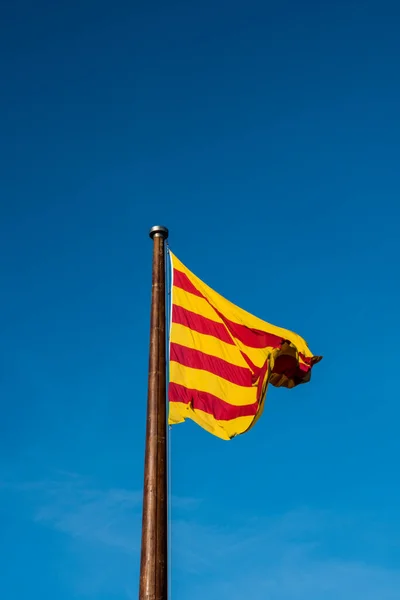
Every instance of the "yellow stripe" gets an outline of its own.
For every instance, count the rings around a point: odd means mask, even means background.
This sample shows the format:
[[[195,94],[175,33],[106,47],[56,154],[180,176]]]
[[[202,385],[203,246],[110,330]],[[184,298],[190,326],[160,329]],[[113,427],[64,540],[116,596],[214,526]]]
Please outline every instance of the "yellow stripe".
[[[181,423],[188,418],[192,420],[212,434],[222,439],[227,440],[246,431],[251,427],[254,420],[252,416],[235,418],[229,421],[216,420],[213,416],[200,410],[194,410],[187,404],[176,402],[172,402],[169,406],[169,425]]]
[[[184,366],[174,361],[170,361],[170,381],[186,387],[209,393],[232,405],[241,406],[252,404],[257,400],[257,387],[244,387],[227,381],[209,372]]]
[[[171,253],[173,267],[185,273],[196,288],[227,318],[232,321],[249,327],[265,331],[291,341],[296,347],[298,351],[309,357],[313,356],[304,339],[292,331],[277,327],[261,319],[242,309],[226,299],[211,288],[202,281],[181,263],[177,257]],[[176,288],[174,288],[174,296]],[[202,312],[197,314],[203,314]]]
[[[170,341],[195,350],[198,350],[212,356],[220,358],[236,366],[244,367],[248,367],[238,347],[228,344],[210,336],[196,332],[185,326],[180,324],[173,323],[171,328]]]
[[[218,323],[223,323],[222,320],[206,299],[194,295],[180,288],[174,287],[173,290],[173,304],[181,307],[197,314]]]

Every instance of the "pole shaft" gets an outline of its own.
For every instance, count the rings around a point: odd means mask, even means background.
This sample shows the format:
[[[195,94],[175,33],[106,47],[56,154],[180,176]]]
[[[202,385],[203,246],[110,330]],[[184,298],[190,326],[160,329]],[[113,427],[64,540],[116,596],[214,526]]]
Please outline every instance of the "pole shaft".
[[[156,232],[150,234],[153,239],[152,298],[151,305],[149,371],[148,380],[148,394],[143,504],[142,537],[139,600],[167,600],[168,592],[167,561],[167,457],[166,430],[166,352],[165,329],[165,255],[164,240],[167,236],[167,230],[154,228]]]

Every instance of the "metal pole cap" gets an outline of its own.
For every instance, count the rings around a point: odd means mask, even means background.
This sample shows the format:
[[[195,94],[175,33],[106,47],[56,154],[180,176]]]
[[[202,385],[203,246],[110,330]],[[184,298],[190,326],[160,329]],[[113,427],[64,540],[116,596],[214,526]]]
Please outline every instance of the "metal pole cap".
[[[152,240],[155,237],[162,237],[165,241],[168,237],[169,232],[167,228],[163,226],[157,225],[158,226],[153,226],[150,230],[149,235]]]

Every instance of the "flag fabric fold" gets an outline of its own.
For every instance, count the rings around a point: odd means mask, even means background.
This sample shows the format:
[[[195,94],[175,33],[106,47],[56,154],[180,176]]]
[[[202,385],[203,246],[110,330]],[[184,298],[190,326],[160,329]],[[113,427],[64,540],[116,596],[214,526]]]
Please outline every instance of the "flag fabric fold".
[[[322,358],[312,354],[303,338],[293,332],[271,325],[233,304],[209,287],[191,272],[170,252],[172,276],[169,360],[169,425],[178,424],[189,418],[212,434],[224,439],[230,439],[247,431],[253,426],[262,413],[268,384],[291,388],[310,380],[312,366]]]

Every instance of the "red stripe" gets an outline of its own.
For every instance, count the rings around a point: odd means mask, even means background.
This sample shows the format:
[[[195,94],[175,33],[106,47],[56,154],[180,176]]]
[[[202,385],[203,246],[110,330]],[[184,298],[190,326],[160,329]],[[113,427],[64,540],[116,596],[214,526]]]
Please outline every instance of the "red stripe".
[[[186,274],[174,268],[173,277],[173,285],[186,291],[192,294],[204,298],[203,294],[198,290],[190,280]]]
[[[311,366],[306,365],[299,362],[298,365],[299,372],[300,371],[304,373],[305,372],[309,372],[311,370]]]
[[[228,319],[221,313],[214,308],[214,309],[223,321],[232,335],[242,343],[251,348],[259,349],[268,347],[279,348],[284,340],[280,337],[270,333],[248,327],[244,325],[233,322]]]
[[[249,368],[234,365],[220,358],[212,356],[198,350],[189,348],[175,343],[170,343],[170,360],[191,368],[197,369],[209,372],[237,385],[248,387],[252,387],[252,374]]]
[[[240,351],[241,354],[243,358],[248,365],[253,375],[253,381],[257,380],[259,376],[261,369],[262,368],[257,367],[244,352]]]
[[[240,351],[241,355],[252,371],[254,373],[259,372],[260,370],[260,368],[255,365],[247,355],[242,351]]]
[[[299,353],[299,355],[303,361],[306,365],[312,365],[313,362],[316,357],[306,357],[303,353]]]
[[[234,345],[234,342],[228,332],[227,329],[223,323],[218,323],[179,306],[173,304],[172,317],[172,322],[183,325],[199,333],[212,336],[228,344]]]
[[[211,415],[217,420],[228,421],[239,417],[250,416],[255,416],[258,409],[258,403],[242,406],[235,406],[230,404],[211,394],[204,392],[187,388],[181,385],[171,382],[169,385],[169,402],[180,402],[191,405],[194,410],[201,410]]]

